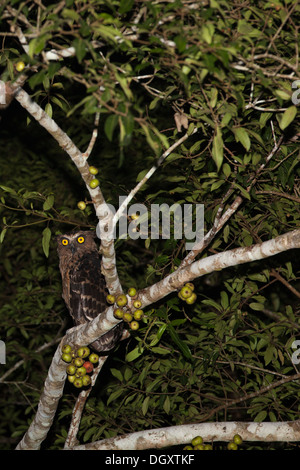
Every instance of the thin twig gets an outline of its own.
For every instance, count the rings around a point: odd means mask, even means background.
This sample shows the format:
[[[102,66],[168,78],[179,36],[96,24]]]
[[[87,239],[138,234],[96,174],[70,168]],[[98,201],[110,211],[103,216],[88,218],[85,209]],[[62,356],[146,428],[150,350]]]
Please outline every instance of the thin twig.
[[[84,158],[88,159],[92,151],[95,144],[96,140],[98,136],[98,129],[100,117],[100,112],[95,113],[94,128],[90,142],[86,151],[82,154]]]

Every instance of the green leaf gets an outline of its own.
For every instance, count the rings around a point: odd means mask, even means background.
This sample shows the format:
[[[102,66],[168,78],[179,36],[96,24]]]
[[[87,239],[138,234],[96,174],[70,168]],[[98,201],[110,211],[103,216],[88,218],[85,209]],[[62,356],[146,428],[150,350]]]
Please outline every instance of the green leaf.
[[[224,174],[226,177],[227,178],[229,177],[231,173],[231,169],[229,164],[228,163],[224,163],[223,167],[222,165],[222,170]]]
[[[13,189],[9,187],[2,185],[0,185],[0,188],[4,191],[12,194],[16,194],[16,191]]]
[[[108,405],[115,400],[123,393],[123,389],[121,387],[119,388],[114,392],[110,394],[107,401],[107,405]]]
[[[274,93],[276,95],[283,100],[290,100],[291,98],[291,93],[287,91],[278,89],[279,90],[275,90]]]
[[[119,83],[121,86],[126,96],[129,100],[132,100],[133,98],[133,94],[129,87],[131,79],[121,75],[122,74],[116,73],[115,74],[116,78]]]
[[[146,138],[147,141],[149,145],[153,150],[156,153],[154,154],[158,154],[160,147],[157,141],[155,140],[153,135],[149,128],[145,124],[141,123],[141,126],[145,134]]]
[[[38,72],[34,74],[29,78],[28,82],[31,88],[34,89],[36,85],[37,85],[43,82],[45,74],[46,73],[43,69]]]
[[[62,10],[61,15],[62,17],[66,19],[70,19],[75,21],[79,21],[80,19],[80,17],[78,13],[74,10],[72,9],[68,9],[66,8]]]
[[[174,39],[175,45],[176,43],[177,48],[180,53],[184,52],[186,48],[186,44],[187,40],[185,36],[183,35],[177,35]]]
[[[260,116],[259,122],[261,130],[264,126],[265,126],[268,120],[272,117],[273,113],[269,112],[262,112]]]
[[[86,54],[87,50],[86,48],[86,44],[84,40],[80,38],[76,38],[73,42],[73,45],[75,49],[76,55],[77,58],[79,63],[81,63]]]
[[[248,191],[240,185],[234,182],[233,185],[239,189],[242,194],[246,199],[251,200],[251,197]]]
[[[147,396],[144,400],[142,406],[142,411],[143,415],[146,415],[147,411],[148,411],[150,396]]]
[[[125,381],[129,381],[133,374],[133,373],[132,369],[131,369],[127,367],[124,372],[124,377]]]
[[[167,325],[165,324],[164,324],[160,326],[155,337],[152,340],[149,346],[152,347],[157,344],[160,340],[163,334],[166,329]]]
[[[281,129],[282,130],[283,130],[290,125],[293,120],[295,119],[297,112],[297,107],[293,105],[294,106],[290,106],[283,114],[280,120],[279,121],[279,125]]]
[[[86,442],[90,440],[90,439],[98,430],[99,429],[98,426],[93,426],[89,428],[85,433],[83,437],[83,442]]]
[[[118,116],[114,114],[108,117],[105,122],[104,129],[106,135],[109,141],[112,142],[113,136],[114,131],[118,123]]]
[[[235,136],[236,142],[240,142],[247,151],[249,151],[251,144],[251,142],[249,136],[247,132],[244,128],[240,127],[233,129],[233,131]]]
[[[207,44],[211,44],[212,42],[213,37],[215,29],[214,25],[211,23],[206,23],[202,28],[201,32],[202,36],[202,37]]]
[[[264,359],[266,367],[272,360],[274,355],[275,349],[276,348],[272,345],[270,345],[267,349],[264,355]]]
[[[7,228],[6,227],[2,229],[0,236],[0,243],[2,243],[4,239],[5,235],[7,231]]]
[[[53,111],[51,103],[47,103],[45,107],[45,111],[48,115],[51,119],[53,115]]]
[[[227,293],[225,291],[221,291],[221,295],[220,293],[221,299],[221,304],[224,309],[225,309],[229,306],[229,302]]]
[[[143,354],[144,350],[144,349],[139,346],[136,347],[136,348],[131,351],[126,355],[125,360],[128,362],[130,362],[136,359]]]
[[[177,333],[171,324],[170,323],[167,325],[167,329],[171,337],[174,342],[178,347],[183,354],[187,359],[192,359],[192,355],[190,350],[189,348],[184,341],[182,341]]]
[[[263,410],[259,412],[254,419],[254,422],[261,422],[265,420],[263,419],[265,419],[267,415],[267,411]]]
[[[122,16],[122,14],[126,13],[131,10],[134,4],[134,0],[121,0],[120,2],[119,11],[119,12]]]
[[[155,354],[165,355],[170,354],[170,351],[161,347],[157,346],[151,348],[151,351]]]
[[[53,195],[49,195],[46,199],[43,205],[43,210],[45,211],[49,210],[53,207],[54,201],[54,197]]]
[[[252,310],[258,311],[262,311],[264,308],[264,304],[257,302],[253,302],[249,304],[249,305]]]
[[[123,380],[123,376],[121,372],[120,371],[120,370],[113,368],[110,369],[110,370],[113,376],[118,379],[118,380],[122,382]]]
[[[224,145],[222,137],[222,133],[219,127],[217,127],[217,130],[215,136],[213,140],[212,152],[212,156],[216,164],[218,170],[218,172],[221,167],[223,162],[223,151]]]
[[[44,48],[47,41],[51,38],[51,34],[44,34],[31,40],[29,43],[28,55],[32,58],[35,55],[39,54]]]
[[[218,90],[216,88],[212,88],[211,93],[210,105],[213,109],[216,105],[218,96]]]
[[[220,305],[218,303],[211,299],[206,299],[202,301],[203,304],[208,305],[209,305],[215,308],[219,311],[222,311],[222,309]]]
[[[49,255],[49,249],[51,237],[51,231],[47,226],[43,231],[42,244],[43,250],[46,257],[50,256]]]
[[[163,408],[166,413],[169,414],[170,410],[170,399],[168,395],[167,396],[163,404]]]

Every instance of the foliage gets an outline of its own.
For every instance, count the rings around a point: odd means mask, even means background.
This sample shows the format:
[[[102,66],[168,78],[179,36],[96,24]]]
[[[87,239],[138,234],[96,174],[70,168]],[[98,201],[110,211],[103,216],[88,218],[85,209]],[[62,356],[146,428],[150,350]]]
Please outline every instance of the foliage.
[[[101,111],[99,136],[89,160],[99,169],[100,184],[107,201],[118,207],[120,195],[127,194],[168,147],[187,131],[191,136],[170,155],[135,197],[149,208],[152,203],[205,203],[205,232],[211,228],[220,204],[227,209],[237,196],[243,197],[243,203],[209,246],[203,256],[263,241],[299,227],[300,219],[299,114],[292,85],[299,77],[296,42],[299,5],[291,0],[268,2],[215,2],[103,0],[48,2],[22,2],[16,0],[0,6],[3,41],[0,58],[2,81],[13,80],[19,76],[14,65],[22,59],[26,65],[26,89],[84,152],[90,140],[95,113]],[[83,442],[148,428],[211,420],[280,421],[297,419],[299,411],[297,382],[280,380],[295,373],[291,346],[299,331],[299,256],[291,251],[274,258],[213,273],[196,281],[197,304],[187,307],[174,295],[150,309],[142,328],[110,358],[89,400],[81,423],[80,436]],[[72,164],[48,135],[13,102],[1,115],[1,233],[0,310],[1,336],[7,346],[7,365],[0,368],[4,373],[23,361],[2,383],[0,438],[2,449],[13,448],[27,428],[36,408],[43,382],[55,348],[55,342],[69,325],[62,299],[54,235],[78,227],[94,228],[97,222],[84,185]],[[182,240],[147,240],[117,240],[118,270],[124,287],[142,288],[162,278],[177,267],[185,254]],[[56,421],[45,444],[49,448],[61,448],[65,438],[76,393],[67,385]],[[75,54],[59,60],[51,60],[47,52],[74,47]],[[28,42],[27,54],[22,48],[12,27],[20,27]],[[87,200],[87,209],[81,212],[77,207],[78,200]],[[271,155],[277,141],[280,145],[279,151]]]

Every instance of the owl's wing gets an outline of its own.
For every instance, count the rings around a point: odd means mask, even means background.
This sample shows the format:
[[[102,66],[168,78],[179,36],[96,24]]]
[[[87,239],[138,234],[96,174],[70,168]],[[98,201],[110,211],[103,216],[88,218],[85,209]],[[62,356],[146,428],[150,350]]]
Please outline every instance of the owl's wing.
[[[89,252],[86,257],[80,259],[80,262],[74,264],[73,270],[69,272],[69,305],[70,313],[76,325],[90,321],[107,308],[106,297],[107,294],[106,289],[105,280],[100,270],[100,262],[99,257],[90,252]]]
[[[69,311],[76,325],[85,323],[94,319],[96,316],[107,308],[106,296],[107,294],[105,279],[100,270],[100,261],[97,253],[89,252],[87,256],[80,260],[77,266],[75,265],[69,276]],[[120,323],[97,340],[90,345],[98,352],[103,352],[111,350],[121,338],[124,328],[123,323]]]

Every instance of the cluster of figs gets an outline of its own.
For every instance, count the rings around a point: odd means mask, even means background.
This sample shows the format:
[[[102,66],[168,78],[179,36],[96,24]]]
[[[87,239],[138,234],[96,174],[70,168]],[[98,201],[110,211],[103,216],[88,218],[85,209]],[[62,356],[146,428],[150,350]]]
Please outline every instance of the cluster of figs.
[[[90,351],[89,347],[85,346],[80,347],[77,349],[73,349],[71,345],[66,344],[62,346],[62,352],[61,356],[62,360],[68,364],[66,369],[68,381],[74,385],[77,388],[87,387],[91,385],[91,377],[93,373],[95,365],[99,362],[99,356],[95,353]]]
[[[134,299],[132,304],[135,310],[128,308],[128,300],[126,294],[120,294],[116,296],[111,294],[107,295],[106,299],[109,304],[114,305],[114,315],[116,319],[122,320],[127,323],[130,329],[135,330],[139,330],[139,321],[143,318],[144,314],[142,307],[142,302],[137,298],[135,298],[137,294],[136,288],[132,287],[128,289],[128,296]]]
[[[197,436],[192,439],[191,443],[185,446],[183,450],[213,450],[213,446],[210,444],[205,444],[203,440],[202,436]],[[232,439],[227,445],[227,449],[230,450],[238,450],[240,445],[243,443],[242,437],[238,434],[235,434]]]

